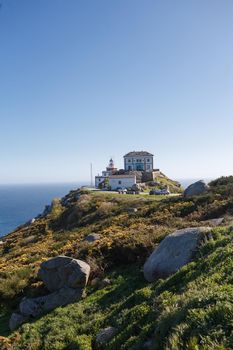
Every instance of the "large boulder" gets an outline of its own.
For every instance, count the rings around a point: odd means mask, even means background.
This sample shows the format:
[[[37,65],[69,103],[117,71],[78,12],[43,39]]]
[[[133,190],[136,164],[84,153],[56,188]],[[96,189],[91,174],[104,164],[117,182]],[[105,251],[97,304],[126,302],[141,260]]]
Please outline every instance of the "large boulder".
[[[73,303],[77,301],[81,298],[83,290],[81,289],[75,289],[67,287],[64,287],[59,290],[55,292],[49,294],[45,296],[34,298],[25,298],[21,301],[20,306],[20,311],[23,316],[37,317],[44,313],[52,310],[58,307],[67,305]]]
[[[187,187],[187,188],[184,192],[184,197],[186,198],[194,196],[199,195],[206,192],[208,189],[209,188],[207,184],[202,180],[201,180],[194,183]]]
[[[84,288],[86,285],[89,277],[90,271],[90,266],[83,261],[64,256],[58,256],[42,263],[38,272],[38,277],[42,280],[49,291],[52,292],[59,290],[63,287],[78,288]]]
[[[11,331],[13,331],[28,320],[28,317],[24,315],[17,313],[12,313],[9,323],[9,327]]]
[[[58,307],[79,301],[82,296],[90,274],[90,266],[83,261],[64,256],[58,256],[42,263],[38,272],[38,277],[43,281],[47,288],[51,293],[42,297],[32,298],[24,298],[19,305],[20,313],[13,313],[11,317],[9,325],[11,330],[18,328],[22,324],[31,318],[39,316]]]
[[[193,256],[193,254],[197,249],[201,242],[211,237],[210,233],[211,229],[210,227],[200,227],[198,228],[190,228],[179,230],[165,237],[159,245],[150,256],[147,260],[144,266],[144,276],[147,281],[152,282],[159,278],[163,278],[168,276],[176,272],[183,266],[190,262]]]

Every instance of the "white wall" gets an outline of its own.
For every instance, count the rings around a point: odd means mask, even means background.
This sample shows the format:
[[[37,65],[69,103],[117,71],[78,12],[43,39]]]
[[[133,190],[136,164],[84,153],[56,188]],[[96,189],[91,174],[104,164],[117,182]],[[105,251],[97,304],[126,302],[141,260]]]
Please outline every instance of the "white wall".
[[[95,179],[95,187],[98,188],[99,184],[103,182],[104,181],[106,177],[100,176],[96,176]]]
[[[121,177],[123,178],[120,177],[116,178],[110,178],[109,180],[109,184],[112,190],[117,190],[115,189],[121,188],[123,189],[132,187],[135,183],[136,185],[136,177],[126,177],[128,178]]]

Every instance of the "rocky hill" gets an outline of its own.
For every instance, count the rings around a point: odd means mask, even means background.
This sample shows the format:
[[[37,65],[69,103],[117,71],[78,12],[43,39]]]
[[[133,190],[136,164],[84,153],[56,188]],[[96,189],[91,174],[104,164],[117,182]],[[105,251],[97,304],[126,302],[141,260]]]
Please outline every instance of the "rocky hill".
[[[168,177],[163,173],[160,171],[158,171],[156,176],[155,181],[148,181],[144,183],[145,185],[145,190],[150,190],[152,189],[159,190],[163,189],[168,188],[171,193],[182,193],[183,191],[183,189],[181,185],[178,181],[173,180]]]
[[[195,350],[232,349],[233,339],[233,239],[233,176],[213,181],[205,193],[187,198],[182,196],[172,197],[123,195],[93,192],[82,190],[73,191],[60,200],[54,200],[51,206],[35,220],[5,237],[0,247],[0,339],[1,349],[49,350],[74,349],[88,350],[93,349],[125,350],[142,349],[174,350],[181,349]],[[17,319],[11,332],[8,324],[12,314],[26,316],[25,304],[29,311],[22,323]],[[56,304],[52,295],[52,308],[46,309],[47,302],[53,293],[61,303]],[[73,300],[67,299],[67,293],[78,291]],[[148,261],[153,263],[149,276],[145,270],[149,265]],[[61,255],[66,256],[65,261],[56,258]],[[39,313],[32,314],[37,309]],[[158,257],[165,256],[162,260]]]

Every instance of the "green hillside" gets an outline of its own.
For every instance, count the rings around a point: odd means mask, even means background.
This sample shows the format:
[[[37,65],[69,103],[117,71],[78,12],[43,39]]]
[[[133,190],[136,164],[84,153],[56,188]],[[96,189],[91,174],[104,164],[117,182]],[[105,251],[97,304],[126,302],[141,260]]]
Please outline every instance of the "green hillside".
[[[71,192],[63,199],[54,201],[49,214],[7,236],[1,248],[0,259],[0,294],[1,306],[0,325],[2,349],[48,350],[73,349],[97,349],[121,350],[146,349],[169,350],[184,349],[193,350],[232,349],[233,339],[233,229],[232,225],[233,205],[233,177],[219,179],[211,183],[209,192],[193,198],[173,197],[142,196],[105,194],[79,190]],[[59,308],[37,319],[25,324],[11,334],[8,328],[9,313],[16,309],[23,296],[37,296],[46,293],[41,281],[37,280],[36,273],[41,262],[60,254],[82,259],[91,265],[91,274],[85,298],[74,304]],[[145,281],[142,272],[142,266],[154,248],[167,234],[181,228],[212,225],[211,219],[224,217],[222,227],[213,227],[211,240],[205,243],[196,253],[192,262],[185,266],[172,276],[164,280],[160,279],[151,284]],[[115,336],[108,342],[103,345],[96,344],[96,334],[105,327],[113,327],[117,330]],[[90,243],[83,241],[84,237],[93,232],[100,234],[100,240]]]

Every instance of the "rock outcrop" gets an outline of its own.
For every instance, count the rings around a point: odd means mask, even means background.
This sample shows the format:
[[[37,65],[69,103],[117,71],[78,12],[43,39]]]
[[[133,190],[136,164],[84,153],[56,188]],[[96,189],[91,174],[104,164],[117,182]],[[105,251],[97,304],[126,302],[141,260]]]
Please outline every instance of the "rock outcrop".
[[[211,237],[210,233],[211,229],[210,227],[201,227],[197,228],[190,228],[179,230],[165,237],[159,245],[150,256],[147,260],[144,266],[144,276],[147,281],[152,282],[159,278],[164,278],[176,272],[183,266],[190,262],[192,258],[193,254],[197,249],[201,242]]]
[[[42,297],[34,298],[25,298],[21,301],[20,306],[20,313],[25,316],[32,317],[37,317],[44,313],[52,310],[58,307],[67,305],[77,301],[81,298],[83,291],[82,289],[75,289],[67,287],[63,287],[57,291]]]
[[[22,240],[21,245],[22,246],[28,246],[26,245],[34,243],[38,240],[37,236],[33,235],[26,237]]]
[[[101,236],[99,234],[95,233],[92,233],[88,235],[84,238],[84,241],[90,242],[94,242],[95,241],[100,240]]]
[[[38,272],[38,277],[42,280],[49,291],[52,292],[56,291],[64,287],[75,288],[84,288],[88,280],[90,272],[90,266],[83,261],[64,256],[58,256],[42,263]]]
[[[202,180],[201,180],[194,183],[187,187],[187,188],[184,192],[184,197],[186,198],[194,196],[199,195],[206,192],[208,189],[209,188],[207,184]]]
[[[209,226],[216,227],[222,225],[224,221],[224,217],[222,218],[216,218],[208,220],[207,221]]]
[[[96,338],[96,342],[99,344],[104,344],[111,340],[116,334],[117,333],[117,329],[114,327],[108,327],[104,329],[103,329],[97,334]]]
[[[79,300],[82,296],[90,274],[90,266],[83,261],[64,256],[58,256],[42,263],[38,272],[38,276],[44,283],[47,288],[51,293],[47,295],[35,298],[24,298],[19,305],[20,313],[13,313],[11,317],[9,325],[11,330],[15,329],[25,322],[31,317],[37,317],[44,313],[52,310],[60,306],[64,306]]]
[[[14,330],[18,328],[19,326],[28,321],[28,317],[23,315],[19,313],[12,313],[9,323],[9,328],[12,330]]]

